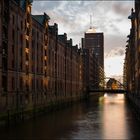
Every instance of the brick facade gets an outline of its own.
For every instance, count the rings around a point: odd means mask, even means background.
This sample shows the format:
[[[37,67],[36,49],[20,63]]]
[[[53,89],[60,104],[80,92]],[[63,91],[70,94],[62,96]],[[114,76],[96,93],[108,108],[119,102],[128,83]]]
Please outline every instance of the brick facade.
[[[93,62],[94,58],[91,52],[87,49],[78,49],[78,46],[72,44],[72,39],[68,40],[67,38],[67,34],[65,33],[61,35],[58,34],[58,24],[50,25],[48,24],[50,17],[45,13],[42,15],[32,15],[31,10],[32,0],[24,0],[20,1],[14,0],[5,0],[0,2],[0,16],[0,37],[0,111],[13,111],[30,110],[45,107],[53,102],[54,103],[64,101],[68,101],[75,100],[83,96],[87,92],[87,88],[88,84],[94,80],[96,74],[97,78],[99,76],[97,75],[98,67],[95,73],[93,73],[97,64]],[[88,72],[90,75],[86,76]],[[87,83],[87,78],[89,80]]]
[[[125,58],[124,67],[124,83],[128,92],[128,96],[135,105],[138,112],[140,113],[138,110],[140,109],[140,2],[137,0],[135,2],[135,11],[132,7],[131,12],[131,13],[129,17],[127,18],[131,20],[131,24],[130,35],[126,36],[128,37],[126,48]]]

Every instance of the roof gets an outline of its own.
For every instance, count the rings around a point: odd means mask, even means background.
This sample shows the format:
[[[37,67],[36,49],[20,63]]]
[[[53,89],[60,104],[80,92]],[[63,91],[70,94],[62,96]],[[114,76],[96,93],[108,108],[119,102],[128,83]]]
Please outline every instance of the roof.
[[[47,19],[47,22],[50,18],[45,12],[44,15],[32,15],[33,18],[42,25],[44,25],[44,24]]]
[[[26,0],[13,0],[18,4],[19,4],[22,9],[25,10],[26,10]],[[33,1],[34,0],[29,0],[29,3],[32,3]]]
[[[93,26],[91,29],[90,27],[86,33],[96,33],[96,30]]]
[[[67,39],[67,34],[65,33],[62,35],[58,35],[58,39],[63,42],[65,42]]]
[[[25,9],[26,7],[26,1],[24,0],[20,0],[20,5],[22,9]]]
[[[135,17],[135,13],[133,7],[131,10],[131,15],[128,16],[128,19],[132,19],[132,21]]]
[[[72,39],[68,40],[67,41],[67,46],[70,47],[72,46]]]
[[[129,17],[128,15],[128,19],[135,19],[135,14],[133,12]]]

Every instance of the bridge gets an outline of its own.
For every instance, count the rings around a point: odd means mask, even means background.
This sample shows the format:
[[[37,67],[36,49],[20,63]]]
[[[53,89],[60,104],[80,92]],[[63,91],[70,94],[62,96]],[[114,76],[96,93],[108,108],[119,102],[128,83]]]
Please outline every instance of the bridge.
[[[107,93],[118,94],[122,94],[127,93],[127,90],[121,89],[91,89],[87,92],[91,93],[89,92],[96,92],[103,93],[101,92]]]
[[[102,80],[100,81],[95,82],[93,85],[91,85],[88,91],[89,93],[94,92],[105,93],[118,94],[122,94],[127,93],[127,90],[126,90],[124,85],[117,80],[115,79],[120,86],[119,88],[121,89],[115,88],[117,89],[107,88],[105,86],[100,89],[101,88],[97,89],[95,88],[94,85],[101,82],[103,80],[108,79],[112,79],[109,77],[105,77],[99,80]]]

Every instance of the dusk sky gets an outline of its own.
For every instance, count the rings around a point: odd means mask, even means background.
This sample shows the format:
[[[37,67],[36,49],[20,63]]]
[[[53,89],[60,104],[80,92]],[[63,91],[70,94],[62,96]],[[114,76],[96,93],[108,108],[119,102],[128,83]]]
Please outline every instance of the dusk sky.
[[[130,14],[131,10],[134,6],[134,2],[132,1],[34,1],[33,4],[32,14],[43,14],[45,11],[50,17],[50,25],[54,23],[58,23],[59,34],[67,33],[68,39],[71,38],[73,39],[73,44],[77,44],[81,43],[81,38],[84,37],[84,33],[89,29],[90,25],[90,15],[92,15],[92,25],[96,28],[96,32],[103,32],[104,34],[104,41],[105,53],[104,51],[105,59],[105,72],[106,76],[118,76],[122,75],[123,71],[123,66],[125,49],[127,38],[128,33],[129,35],[130,29],[130,20],[127,18]]]

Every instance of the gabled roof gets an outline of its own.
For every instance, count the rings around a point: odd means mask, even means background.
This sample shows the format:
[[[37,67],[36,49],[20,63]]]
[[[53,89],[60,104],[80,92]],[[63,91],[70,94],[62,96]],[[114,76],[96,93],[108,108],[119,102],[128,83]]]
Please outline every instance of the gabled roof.
[[[135,19],[135,13],[133,7],[131,10],[131,15],[127,17],[129,18],[127,19],[133,19],[131,20]]]
[[[48,21],[50,18],[45,12],[44,15],[32,15],[33,18],[42,25],[45,25],[43,24],[47,21],[46,20]]]

